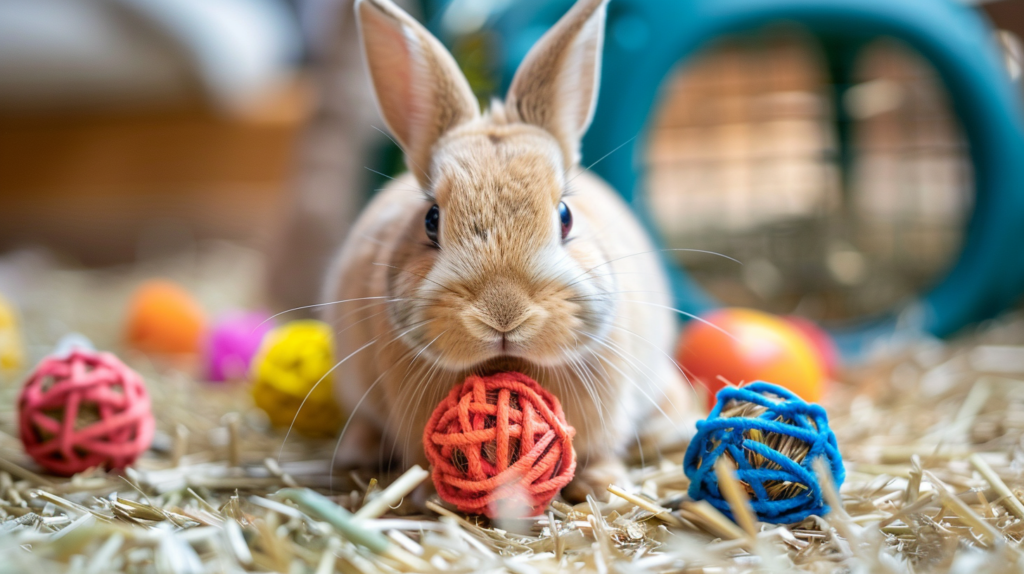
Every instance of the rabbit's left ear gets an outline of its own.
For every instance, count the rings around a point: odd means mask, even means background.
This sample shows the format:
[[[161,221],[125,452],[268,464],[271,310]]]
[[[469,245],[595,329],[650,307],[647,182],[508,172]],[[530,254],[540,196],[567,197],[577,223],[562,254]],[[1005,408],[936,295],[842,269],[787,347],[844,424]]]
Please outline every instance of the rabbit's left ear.
[[[520,121],[542,127],[557,139],[562,149],[566,166],[578,164],[580,157],[580,141],[590,124],[596,105],[599,82],[607,0],[579,0],[538,42],[527,55],[514,76],[507,98],[506,108]]]
[[[410,161],[409,167],[423,188],[429,185],[433,145],[447,132],[459,125],[480,117],[479,106],[468,83],[452,56],[434,36],[390,0],[357,0],[355,6],[367,65],[381,112],[388,126],[405,151]]]

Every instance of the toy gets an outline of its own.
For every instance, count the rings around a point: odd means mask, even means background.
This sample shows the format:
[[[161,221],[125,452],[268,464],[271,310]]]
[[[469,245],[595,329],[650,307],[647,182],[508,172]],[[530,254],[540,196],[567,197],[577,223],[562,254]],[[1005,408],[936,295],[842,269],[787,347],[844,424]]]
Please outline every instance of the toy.
[[[21,368],[24,361],[24,346],[18,317],[14,307],[4,297],[0,296],[0,371],[7,371]]]
[[[206,319],[203,310],[190,294],[177,284],[166,280],[150,280],[138,287],[133,296],[129,308],[126,332],[126,338],[129,345],[144,352],[159,354],[188,354],[198,352],[200,344],[206,325]]]
[[[151,411],[149,395],[141,377],[110,353],[100,353],[76,346],[66,353],[48,356],[37,366],[25,383],[18,400],[20,437],[27,453],[41,466],[54,473],[67,476],[101,465],[111,469],[121,469],[130,464],[150,446],[154,433],[155,422]]]
[[[721,495],[713,466],[720,455],[729,458],[737,467],[736,476],[751,499],[751,506],[761,521],[776,523],[797,523],[812,515],[825,515],[830,509],[824,501],[814,466],[815,459],[824,458],[837,491],[846,476],[834,434],[829,427],[825,410],[818,405],[805,402],[784,388],[763,382],[756,382],[745,387],[723,389],[718,395],[718,402],[706,420],[697,423],[697,431],[684,456],[684,470],[691,481],[688,494],[693,498],[706,500],[718,509],[731,516],[729,505]]]
[[[205,354],[208,380],[220,382],[244,379],[249,372],[251,363],[259,348],[263,338],[274,326],[265,312],[234,312],[221,317],[212,329],[207,340]]]
[[[763,380],[786,387],[807,401],[814,402],[820,400],[827,380],[825,366],[817,351],[803,333],[785,320],[769,314],[751,309],[729,308],[712,311],[699,320],[689,322],[683,330],[676,356],[684,372],[693,382],[698,383],[708,391],[707,403],[709,408],[715,403],[715,393],[725,386],[723,379],[733,384]]]
[[[840,366],[840,359],[839,352],[830,334],[812,321],[803,317],[792,315],[782,317],[787,322],[798,329],[810,342],[817,352],[826,370],[828,376],[834,378],[838,373]]]
[[[333,334],[331,328],[324,323],[313,320],[299,320],[274,328],[264,338],[252,367],[252,393],[257,405],[265,411],[274,425],[287,428],[294,423],[294,429],[307,436],[330,436],[339,429],[344,418],[333,397],[331,369],[335,366]]]
[[[571,481],[575,473],[576,461],[572,443],[575,430],[566,423],[560,404],[554,396],[524,374],[512,371],[484,377],[472,375],[453,389],[434,411],[424,430],[424,450],[432,466],[433,481],[440,496],[463,512],[484,514],[489,517],[532,516],[540,514],[559,491]]]

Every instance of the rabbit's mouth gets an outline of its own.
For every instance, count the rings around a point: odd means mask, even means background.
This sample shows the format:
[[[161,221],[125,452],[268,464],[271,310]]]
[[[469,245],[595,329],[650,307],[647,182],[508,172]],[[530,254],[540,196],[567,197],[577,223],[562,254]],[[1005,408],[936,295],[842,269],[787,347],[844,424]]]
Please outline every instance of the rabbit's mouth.
[[[518,356],[504,355],[490,358],[469,369],[470,373],[482,376],[487,376],[502,372],[507,372],[512,371],[521,372],[535,379],[538,370],[537,366],[531,362]]]

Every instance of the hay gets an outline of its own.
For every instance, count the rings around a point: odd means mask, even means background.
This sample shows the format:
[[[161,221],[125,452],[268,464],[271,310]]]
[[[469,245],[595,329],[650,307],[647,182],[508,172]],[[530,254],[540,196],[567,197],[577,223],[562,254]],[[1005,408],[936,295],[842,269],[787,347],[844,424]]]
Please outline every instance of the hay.
[[[574,507],[556,500],[543,517],[497,523],[457,514],[433,499],[417,511],[406,496],[427,476],[416,468],[402,476],[335,475],[332,494],[329,466],[334,443],[291,437],[278,462],[283,433],[271,429],[241,386],[201,384],[178,372],[150,365],[142,356],[123,357],[150,382],[160,430],[151,450],[122,476],[92,470],[67,480],[38,474],[16,439],[15,383],[0,390],[0,572],[222,572],[353,573],[442,571],[451,572],[698,572],[789,571],[980,572],[1020,571],[1024,521],[1024,316],[1006,318],[948,344],[921,342],[894,358],[851,373],[829,391],[827,405],[849,472],[841,493],[828,492],[835,513],[785,527],[757,523],[740,508],[741,528],[705,503],[687,500],[681,447],[669,447],[631,469],[632,485],[614,485],[607,503],[590,500]],[[730,483],[730,499],[742,507],[745,489]],[[720,481],[734,480],[729,468],[721,468]],[[328,496],[314,497],[304,486]]]

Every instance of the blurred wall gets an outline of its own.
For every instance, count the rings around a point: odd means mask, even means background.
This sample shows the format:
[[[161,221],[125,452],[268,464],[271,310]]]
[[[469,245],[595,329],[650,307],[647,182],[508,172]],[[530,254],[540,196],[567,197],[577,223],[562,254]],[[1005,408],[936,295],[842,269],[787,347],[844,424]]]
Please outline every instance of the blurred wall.
[[[299,68],[303,46],[295,15],[278,0],[34,0],[0,4],[0,250],[42,245],[85,264],[98,265],[132,261],[145,246],[164,240],[170,247],[206,237],[228,238],[256,243],[269,241],[291,173],[295,138],[311,109],[312,93]]]

